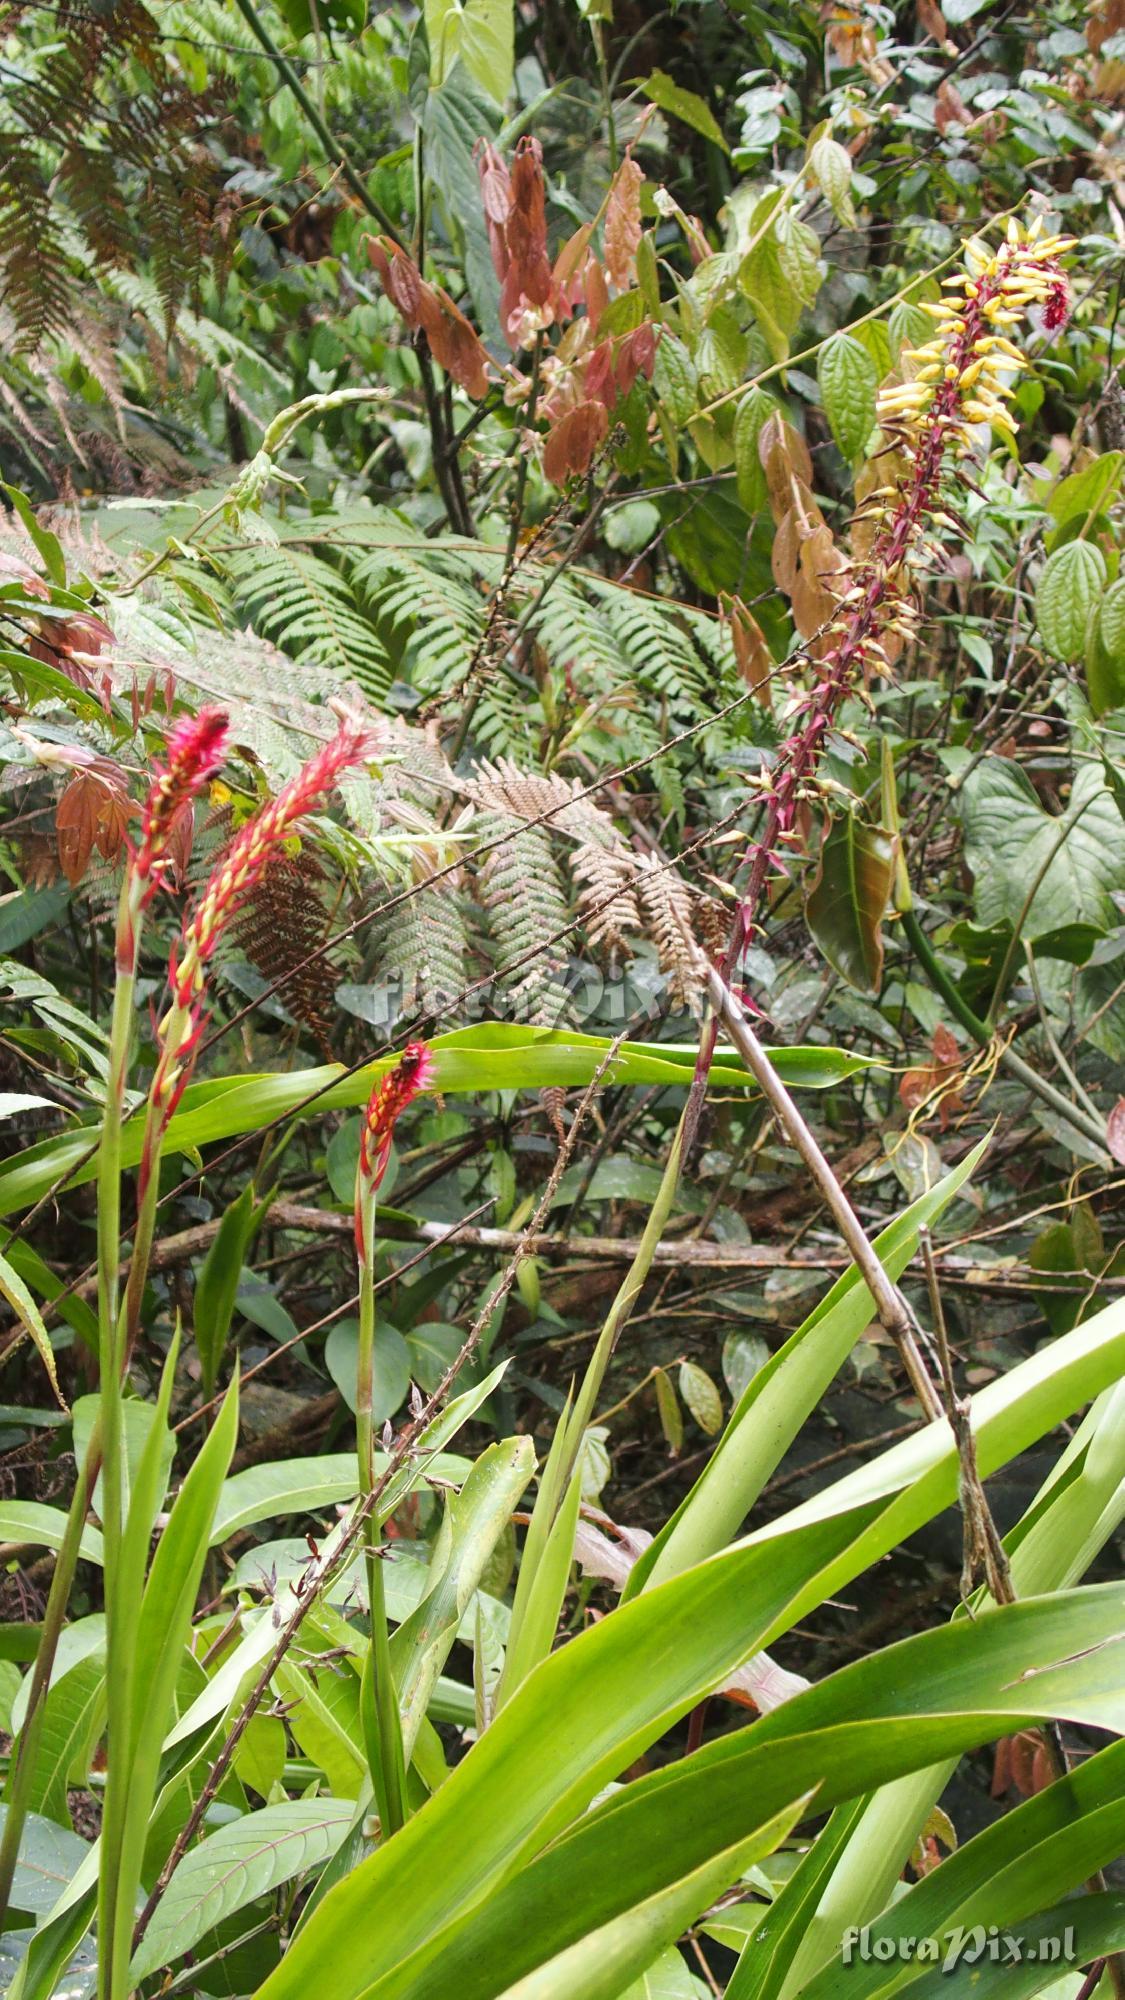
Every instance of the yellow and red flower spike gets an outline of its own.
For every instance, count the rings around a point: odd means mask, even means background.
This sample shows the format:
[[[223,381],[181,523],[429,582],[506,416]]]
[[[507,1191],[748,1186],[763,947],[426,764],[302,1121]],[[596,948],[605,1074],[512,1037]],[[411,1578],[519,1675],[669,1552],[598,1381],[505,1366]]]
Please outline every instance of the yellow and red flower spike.
[[[361,1261],[366,1259],[362,1213],[365,1200],[374,1196],[386,1172],[396,1121],[418,1094],[432,1087],[435,1073],[434,1059],[426,1043],[414,1042],[407,1045],[398,1063],[377,1082],[371,1094],[361,1126],[359,1163],[356,1187],[356,1235],[357,1251]]]
[[[194,910],[185,925],[180,950],[173,953],[169,979],[177,1007],[190,1007],[202,992],[205,968],[227,927],[256,886],[276,849],[294,834],[303,819],[330,795],[342,774],[374,754],[375,734],[359,721],[344,721],[335,738],[309,759],[293,779],[243,827],[213,871]]]

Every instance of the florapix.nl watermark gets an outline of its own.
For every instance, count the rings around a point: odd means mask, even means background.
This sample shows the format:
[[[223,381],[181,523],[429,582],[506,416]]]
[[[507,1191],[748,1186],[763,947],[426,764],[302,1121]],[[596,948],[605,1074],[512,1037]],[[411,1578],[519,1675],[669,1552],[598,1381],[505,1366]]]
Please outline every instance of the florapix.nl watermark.
[[[841,1939],[841,1954],[844,1965],[873,1961],[903,1961],[926,1962],[939,1965],[943,1973],[952,1974],[962,1964],[971,1966],[985,1959],[1005,1966],[1031,1961],[1072,1965],[1079,1962],[1073,1925],[1055,1933],[1031,1939],[993,1925],[979,1925],[955,1926],[938,1936],[923,1936],[879,1932],[873,1936],[870,1926],[849,1926]]]

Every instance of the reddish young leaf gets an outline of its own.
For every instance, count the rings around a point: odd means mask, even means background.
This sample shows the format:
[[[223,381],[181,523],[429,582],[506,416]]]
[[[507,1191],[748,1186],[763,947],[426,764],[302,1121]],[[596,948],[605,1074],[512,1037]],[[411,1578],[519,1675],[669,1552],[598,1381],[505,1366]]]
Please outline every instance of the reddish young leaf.
[[[639,374],[651,381],[655,363],[657,328],[647,320],[621,340],[616,351],[615,370],[618,391],[622,397],[628,396]]]
[[[579,476],[587,470],[598,447],[607,436],[609,421],[607,411],[602,403],[588,400],[578,404],[557,422],[548,434],[543,457],[544,474],[553,485],[563,486],[569,476]]]
[[[540,328],[550,324],[554,316],[552,304],[552,271],[547,252],[545,193],[541,146],[535,138],[526,135],[517,145],[510,174],[510,205],[505,225],[505,240],[509,263],[502,284],[500,306],[501,322],[510,347],[528,344]]]
[[[502,282],[508,269],[509,259],[505,230],[511,204],[511,184],[507,167],[492,143],[478,139],[472,152],[480,181],[483,208],[494,269],[497,276]]]
[[[1125,1095],[1117,1100],[1107,1119],[1106,1136],[1108,1148],[1113,1158],[1120,1164],[1125,1165]]]
[[[622,162],[614,179],[608,200],[604,230],[605,263],[610,278],[619,291],[627,290],[636,280],[636,254],[641,235],[640,190],[645,177],[642,170],[630,156]]]
[[[72,887],[82,879],[95,846],[104,859],[113,860],[121,848],[128,819],[137,810],[126,793],[124,773],[108,759],[98,758],[95,764],[78,771],[63,793],[56,810],[56,833],[59,863]]]

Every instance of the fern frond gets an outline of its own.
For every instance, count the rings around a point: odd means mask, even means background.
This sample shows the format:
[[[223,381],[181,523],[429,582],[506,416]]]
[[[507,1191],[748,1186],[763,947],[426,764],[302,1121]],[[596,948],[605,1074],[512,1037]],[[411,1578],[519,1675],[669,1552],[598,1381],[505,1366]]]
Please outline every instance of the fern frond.
[[[346,577],[318,557],[294,546],[273,548],[257,543],[226,556],[225,567],[233,584],[239,606],[257,628],[298,662],[311,662],[333,669],[339,676],[353,678],[372,700],[384,699],[392,677],[391,665],[379,637],[360,609]]]
[[[686,885],[673,868],[661,865],[650,856],[638,856],[637,889],[662,969],[668,981],[670,997],[674,1005],[696,1011],[699,1003],[698,951],[694,941],[692,898]]]
[[[568,1013],[571,1000],[560,977],[566,956],[568,916],[567,899],[548,831],[542,828],[523,828],[509,816],[484,815],[479,830],[482,842],[500,841],[482,860],[477,881],[478,893],[489,916],[494,962],[517,1018],[555,1027]]]

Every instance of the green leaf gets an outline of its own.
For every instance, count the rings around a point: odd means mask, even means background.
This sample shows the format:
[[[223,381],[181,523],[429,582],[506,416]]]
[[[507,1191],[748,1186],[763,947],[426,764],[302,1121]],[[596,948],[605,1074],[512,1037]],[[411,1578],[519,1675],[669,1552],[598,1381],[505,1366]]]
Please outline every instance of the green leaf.
[[[5,956],[16,951],[45,928],[58,922],[69,905],[71,892],[68,883],[56,883],[44,888],[14,891],[0,898],[0,954]]]
[[[322,1116],[324,1112],[366,1104],[375,1083],[397,1060],[389,1056],[356,1072],[334,1065],[286,1073],[236,1074],[189,1086],[168,1128],[164,1152],[193,1154],[203,1146],[296,1115]],[[434,1060],[434,1090],[454,1093],[588,1084],[612,1045],[606,1037],[487,1021],[434,1038],[430,1045]],[[98,1127],[86,1127],[28,1148],[0,1169],[0,1215],[37,1200],[64,1174],[76,1186],[95,1178]],[[609,1068],[608,1081],[615,1086],[652,1083],[691,1084],[697,1047],[691,1043],[625,1043]],[[865,1068],[881,1066],[872,1059],[824,1046],[776,1048],[769,1057],[790,1088],[829,1088]],[[753,1090],[753,1081],[733,1055],[723,1050],[711,1066],[711,1081],[722,1089]],[[122,1133],[122,1166],[137,1165],[142,1149],[141,1123],[133,1118]]]
[[[661,1429],[672,1453],[677,1455],[682,1450],[684,1435],[682,1412],[671,1380],[665,1369],[657,1367],[654,1373],[654,1383]]]
[[[694,364],[686,346],[665,328],[658,343],[654,365],[653,382],[655,394],[677,425],[685,425],[694,414],[699,404],[698,381]]]
[[[396,1329],[383,1320],[375,1326],[372,1420],[378,1427],[400,1408],[409,1390],[411,1359],[407,1343]],[[338,1322],[329,1333],[324,1350],[325,1364],[347,1407],[354,1412],[357,1392],[358,1320],[348,1318]]]
[[[820,188],[838,221],[846,228],[854,228],[856,219],[850,191],[853,171],[851,157],[845,148],[828,134],[824,134],[814,143],[809,152],[807,166],[810,176]]]
[[[837,333],[821,348],[818,366],[818,385],[834,438],[844,458],[854,464],[862,455],[875,425],[878,378],[875,362],[862,344],[847,333]]]
[[[11,1896],[12,1908],[34,1915],[42,1915],[51,1910],[89,1853],[88,1845],[71,1831],[36,1813],[29,1813],[24,1826]],[[0,1832],[8,1811],[7,1805],[0,1807]]]
[[[32,505],[23,493],[8,483],[0,481],[0,489],[6,494],[43,563],[47,575],[56,588],[65,588],[67,581],[66,559],[59,540],[53,533],[40,525]]]
[[[47,1548],[57,1551],[62,1547],[65,1536],[67,1517],[63,1511],[42,1503],[0,1500],[0,1539],[22,1546]],[[103,1547],[101,1535],[94,1528],[86,1527],[83,1531],[80,1549],[82,1559],[99,1564],[103,1561]]]
[[[158,1418],[157,1406],[131,1396],[122,1404],[123,1449],[121,1467],[122,1508],[123,1520],[127,1517],[135,1482],[145,1449]],[[92,1394],[77,1399],[73,1412],[73,1434],[76,1458],[79,1464],[85,1461],[94,1427],[100,1412],[100,1395]],[[174,1440],[165,1429],[161,1451],[161,1474],[148,1525],[150,1532],[165,1495],[174,1457]],[[93,1493],[93,1511],[102,1518],[102,1479],[100,1473]]]
[[[1111,451],[1097,457],[1079,471],[1062,480],[1047,500],[1048,511],[1060,529],[1073,520],[1082,525],[1092,516],[1102,511],[1119,487],[1125,465],[1125,452]]]
[[[493,1444],[478,1459],[459,1493],[449,1496],[439,1540],[432,1555],[430,1588],[413,1613],[397,1627],[389,1644],[400,1707],[405,1757],[409,1761],[439,1676],[455,1640],[464,1613],[480,1587],[485,1569],[534,1471],[535,1455],[530,1438],[513,1438]]]
[[[770,1352],[768,1344],[761,1336],[737,1330],[727,1335],[723,1344],[721,1363],[723,1377],[732,1396],[737,1403],[756,1373],[769,1362]]]
[[[755,512],[765,505],[767,494],[766,479],[759,452],[759,438],[765,422],[779,407],[777,400],[760,388],[754,386],[739,402],[734,419],[733,442],[739,498],[748,512]]]
[[[30,1809],[66,1826],[71,1823],[67,1795],[69,1786],[86,1787],[88,1763],[100,1731],[105,1705],[105,1661],[103,1645],[80,1660],[51,1685],[43,1708],[29,1797]]]
[[[130,1966],[130,1979],[137,1983],[191,1951],[200,1939],[252,1901],[324,1864],[337,1851],[355,1815],[352,1801],[321,1797],[268,1806],[220,1828],[186,1854],[173,1876]]]
[[[6,1258],[0,1256],[0,1296],[4,1297],[29,1335],[42,1363],[54,1394],[62,1409],[67,1409],[60,1390],[50,1338],[40,1312],[23,1279]]]
[[[1121,578],[1105,592],[1096,621],[1092,619],[1086,647],[1086,672],[1087,688],[1093,712],[1099,717],[1125,704],[1125,578]]]
[[[933,322],[920,307],[907,301],[900,301],[892,311],[888,324],[889,343],[893,360],[897,366],[904,349],[916,349],[924,345],[932,338]]]
[[[1082,765],[1074,784],[1066,813],[1059,819],[1046,811],[1021,767],[1010,759],[987,756],[966,781],[961,794],[966,861],[974,876],[974,901],[977,918],[985,925],[1024,922],[1032,937],[1081,921],[1109,931],[1119,922],[1114,895],[1125,887],[1125,863],[1117,811],[1099,765]],[[1028,893],[1037,881],[1034,898],[1028,907]]]
[[[458,58],[478,85],[502,105],[511,90],[514,71],[514,0],[424,0],[424,17],[431,58],[431,83],[435,89],[445,84]]]
[[[218,1231],[208,1251],[196,1284],[193,1309],[194,1330],[205,1400],[213,1395],[230,1327],[241,1278],[243,1264],[259,1223],[254,1186],[249,1181],[224,1214]]]
[[[834,819],[823,839],[814,881],[806,902],[806,918],[815,941],[832,967],[858,991],[877,994],[882,980],[883,958],[882,922],[894,876],[894,845],[883,829],[870,827],[853,811]]]
[[[707,1436],[716,1436],[722,1427],[722,1402],[718,1391],[711,1377],[696,1362],[684,1361],[679,1368],[679,1388],[681,1397],[697,1423]]]
[[[705,101],[694,92],[679,85],[661,69],[655,69],[644,79],[635,79],[635,84],[653,104],[663,111],[683,122],[707,139],[729,153],[730,148],[714,115]]]
[[[1105,588],[1107,577],[1105,561],[1099,549],[1086,541],[1073,541],[1056,550],[1045,563],[1038,582],[1035,604],[1039,632],[1046,649],[1057,659],[1072,662],[1084,656],[1088,626]]]

